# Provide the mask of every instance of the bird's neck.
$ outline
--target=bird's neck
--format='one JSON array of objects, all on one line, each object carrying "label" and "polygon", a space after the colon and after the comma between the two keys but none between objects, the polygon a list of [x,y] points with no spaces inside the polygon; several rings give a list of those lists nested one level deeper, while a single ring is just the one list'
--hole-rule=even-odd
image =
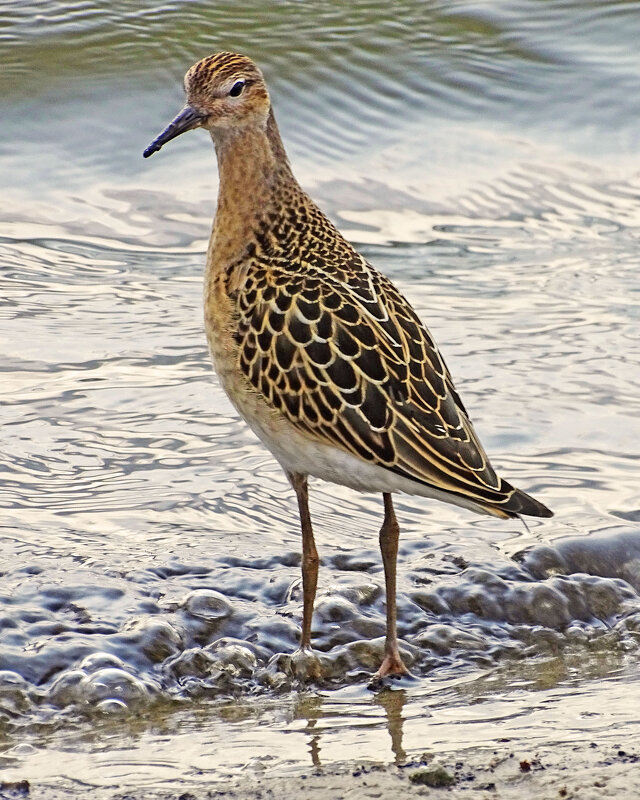
[{"label": "bird's neck", "polygon": [[266,125],[233,130],[215,131],[211,134],[216,148],[219,171],[219,185],[218,202],[209,251],[209,265],[213,268],[226,268],[242,259],[251,243],[259,232],[274,224],[282,211],[284,198],[301,191],[292,173],[272,111]]}]

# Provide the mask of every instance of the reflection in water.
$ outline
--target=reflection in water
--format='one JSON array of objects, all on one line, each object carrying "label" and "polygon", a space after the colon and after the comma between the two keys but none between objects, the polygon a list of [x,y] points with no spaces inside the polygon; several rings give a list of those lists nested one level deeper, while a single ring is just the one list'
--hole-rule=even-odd
[{"label": "reflection in water", "polygon": [[323,701],[321,697],[317,695],[309,695],[305,694],[298,698],[295,706],[294,719],[303,719],[307,721],[304,730],[307,736],[307,742],[312,765],[316,767],[322,766],[320,757],[321,749],[320,743],[321,739],[321,730],[317,728],[318,722],[323,716]]},{"label": "reflection in water", "polygon": [[383,689],[375,695],[374,702],[384,709],[386,718],[387,728],[391,742],[391,748],[394,758],[394,763],[401,765],[406,761],[406,754],[402,746],[403,719],[402,712],[407,700],[406,693],[402,690]]},{"label": "reflection in water", "polygon": [[[336,705],[332,695],[325,693],[314,695],[306,693],[298,696],[294,704],[293,721],[301,720],[305,723],[303,728],[295,727],[296,731],[305,735],[312,766],[319,767],[324,763],[322,754],[323,740],[331,741],[335,734],[335,730],[348,723],[354,700],[339,699]],[[360,714],[362,719],[359,725],[364,725],[368,728],[384,729],[388,735],[384,748],[391,754],[393,763],[403,765],[408,758],[403,746],[403,710],[409,699],[406,691],[402,689],[385,687],[372,694],[365,692],[359,697]],[[376,759],[384,762],[390,759],[380,750],[376,755]],[[383,712],[383,723],[378,714],[374,712],[378,709]],[[429,716],[428,712],[424,712],[424,716]]]}]

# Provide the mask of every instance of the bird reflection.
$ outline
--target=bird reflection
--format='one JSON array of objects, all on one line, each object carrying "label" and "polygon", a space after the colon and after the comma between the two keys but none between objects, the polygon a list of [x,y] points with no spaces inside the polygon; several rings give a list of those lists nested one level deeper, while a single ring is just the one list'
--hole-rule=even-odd
[{"label": "bird reflection", "polygon": [[407,696],[405,690],[393,690],[385,687],[374,696],[374,700],[375,704],[383,708],[386,716],[387,729],[391,740],[391,748],[394,758],[395,765],[402,765],[406,760],[406,754],[402,746],[403,732],[403,717],[402,713],[407,700]]},{"label": "bird reflection", "polygon": [[306,695],[298,698],[294,711],[294,719],[306,719],[307,722],[306,731],[308,735],[308,744],[312,765],[317,768],[321,766],[320,755],[320,747],[321,729],[315,730],[319,719],[327,715],[323,710],[324,700],[321,696],[313,695]]},{"label": "bird reflection", "polygon": [[[319,725],[320,720],[336,716],[336,708],[334,703],[328,698],[316,695],[307,695],[298,697],[294,710],[294,719],[306,720],[305,732],[308,738],[309,753],[313,767],[317,768],[322,766],[321,755],[321,738],[324,733],[335,733],[335,728]],[[383,708],[385,716],[386,726],[390,739],[390,748],[393,755],[393,760],[396,765],[403,765],[407,758],[402,742],[403,738],[403,710],[407,701],[407,692],[399,689],[392,689],[385,687],[373,695],[370,701],[370,706]]]}]

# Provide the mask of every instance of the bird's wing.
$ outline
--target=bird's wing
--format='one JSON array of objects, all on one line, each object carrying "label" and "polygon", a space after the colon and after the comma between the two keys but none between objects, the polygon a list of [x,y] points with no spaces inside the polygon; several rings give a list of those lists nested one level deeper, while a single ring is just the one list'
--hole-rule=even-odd
[{"label": "bird's wing", "polygon": [[363,262],[359,269],[339,278],[309,269],[303,274],[276,270],[251,272],[236,299],[240,316],[236,339],[239,346],[239,366],[256,390],[299,429],[321,441],[422,484],[457,494],[484,506],[505,505],[516,490],[496,476],[477,437],[433,339],[405,299],[386,278]]}]

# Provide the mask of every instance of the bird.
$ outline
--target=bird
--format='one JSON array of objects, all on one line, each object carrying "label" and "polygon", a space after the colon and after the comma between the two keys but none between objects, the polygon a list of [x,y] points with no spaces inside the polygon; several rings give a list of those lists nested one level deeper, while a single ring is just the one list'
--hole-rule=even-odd
[{"label": "bird", "polygon": [[360,491],[382,493],[384,514],[379,539],[386,589],[386,632],[383,659],[373,680],[409,673],[399,649],[396,618],[396,577],[399,531],[392,495],[399,492],[435,499],[493,517],[552,517],[549,508],[495,474],[432,336],[404,296],[349,243],[297,182],[282,142],[263,72],[247,55],[221,51],[196,62],[185,75],[186,105],[142,153],[146,159],[182,133],[203,127],[211,135],[217,156],[219,184],[216,212],[207,253],[204,286],[204,319],[209,348],[219,381],[238,412],[281,465],[296,495],[302,536],[301,559],[303,606],[299,646],[291,658],[293,673],[311,680],[323,674],[312,648],[311,633],[319,563],[308,502],[308,477],[315,477]]}]

